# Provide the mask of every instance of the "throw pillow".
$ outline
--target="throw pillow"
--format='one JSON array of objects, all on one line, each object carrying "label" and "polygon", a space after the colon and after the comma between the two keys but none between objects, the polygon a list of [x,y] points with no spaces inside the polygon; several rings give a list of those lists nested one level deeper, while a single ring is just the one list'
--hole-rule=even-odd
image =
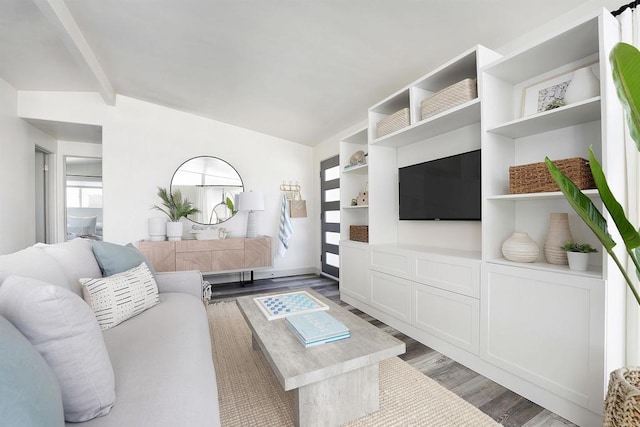
[{"label": "throw pillow", "polygon": [[130,243],[125,246],[107,242],[91,240],[92,249],[104,277],[109,276],[126,271],[137,266],[142,262],[146,263],[151,273],[155,274],[151,262],[136,248]]},{"label": "throw pillow", "polygon": [[113,370],[101,332],[94,315],[91,310],[81,298],[67,289],[34,279],[15,276],[9,276],[0,287],[0,314],[7,318],[29,341],[38,351],[46,361],[56,376],[60,385],[65,419],[70,422],[82,422],[108,413],[115,402],[115,382]]},{"label": "throw pillow", "polygon": [[64,427],[64,416],[60,386],[55,375],[35,347],[5,318],[0,315],[0,382],[0,419],[3,425],[12,426],[57,426]]},{"label": "throw pillow", "polygon": [[158,303],[159,299],[157,283],[143,261],[139,266],[124,272],[101,278],[80,278],[84,297],[95,313],[99,325],[102,330],[108,329],[130,318],[135,316]]}]

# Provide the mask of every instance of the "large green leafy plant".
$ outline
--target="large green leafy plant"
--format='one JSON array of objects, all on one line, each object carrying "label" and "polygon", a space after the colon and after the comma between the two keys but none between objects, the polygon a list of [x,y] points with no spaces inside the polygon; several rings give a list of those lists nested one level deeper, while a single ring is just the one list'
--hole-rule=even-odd
[{"label": "large green leafy plant", "polygon": [[183,217],[199,212],[199,209],[195,208],[190,201],[183,197],[180,190],[176,190],[171,194],[164,188],[159,187],[157,195],[161,198],[164,208],[158,205],[154,205],[153,208],[161,211],[167,215],[171,221],[176,222],[180,220]]},{"label": "large green leafy plant", "polygon": [[[630,134],[640,152],[640,52],[634,47],[625,43],[619,43],[613,49],[609,57],[612,67],[612,75],[617,91],[618,96],[624,108]],[[592,201],[567,177],[559,170],[547,156],[545,160],[549,171],[570,204],[576,212],[595,234],[618,267],[623,275],[638,304],[640,304],[640,296],[629,275],[613,250],[616,244],[609,232],[605,218]],[[623,208],[611,191],[601,166],[590,147],[589,152],[590,167],[601,199],[622,238],[627,253],[634,264],[637,273],[640,277],[640,234],[627,218]]]}]

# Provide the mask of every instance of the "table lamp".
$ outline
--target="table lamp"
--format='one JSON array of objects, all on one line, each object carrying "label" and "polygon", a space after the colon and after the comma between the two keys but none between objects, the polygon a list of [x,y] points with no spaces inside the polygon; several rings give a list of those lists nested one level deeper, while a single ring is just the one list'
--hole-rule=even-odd
[{"label": "table lamp", "polygon": [[256,192],[251,191],[247,192],[238,193],[237,209],[244,211],[248,211],[248,220],[246,237],[250,238],[254,238],[258,236],[256,228],[256,224],[255,211],[262,211],[265,209],[264,198],[264,194],[261,192]]}]

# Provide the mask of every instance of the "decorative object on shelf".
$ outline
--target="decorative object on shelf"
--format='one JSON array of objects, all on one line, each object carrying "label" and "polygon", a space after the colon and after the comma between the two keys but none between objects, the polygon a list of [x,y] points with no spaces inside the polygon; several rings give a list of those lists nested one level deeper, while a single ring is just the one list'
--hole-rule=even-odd
[{"label": "decorative object on shelf", "polygon": [[600,92],[600,83],[592,71],[593,66],[590,66],[582,68],[575,71],[572,79],[568,86],[564,95],[564,101],[567,105],[591,98],[599,96]]},{"label": "decorative object on shelf", "polygon": [[257,211],[265,211],[264,194],[261,192],[246,191],[238,194],[238,210],[248,211],[247,232],[246,237],[253,238],[258,237],[255,213]]},{"label": "decorative object on shelf", "polygon": [[503,256],[510,261],[526,263],[534,262],[537,260],[539,253],[539,248],[535,241],[525,232],[514,232],[509,238],[504,241],[501,248]]},{"label": "decorative object on shelf", "polygon": [[568,241],[560,248],[567,252],[569,267],[571,270],[582,271],[586,271],[588,267],[589,255],[591,253],[597,252],[598,249],[592,248],[590,244],[580,244]]},{"label": "decorative object on shelf", "polygon": [[148,223],[149,239],[151,241],[164,241],[166,238],[166,227],[167,219],[163,217],[154,217],[148,219]]},{"label": "decorative object on shelf", "polygon": [[640,368],[621,368],[611,372],[609,382],[608,389],[604,405],[604,410],[603,427],[607,427],[630,426],[637,425],[640,418]]},{"label": "decorative object on shelf", "polygon": [[382,119],[376,123],[376,137],[380,138],[410,125],[409,108],[404,108]]},{"label": "decorative object on shelf", "polygon": [[351,206],[357,206],[358,204],[358,200],[357,198],[353,198],[352,200],[351,198]]},{"label": "decorative object on shelf", "polygon": [[182,239],[183,225],[180,219],[199,212],[198,208],[193,207],[192,203],[185,198],[183,198],[181,191],[178,189],[174,191],[170,194],[165,188],[158,187],[158,191],[157,195],[161,198],[164,208],[158,205],[151,206],[153,209],[157,209],[164,213],[169,217],[170,221],[166,223],[167,236],[169,241],[175,241]]},{"label": "decorative object on shelf", "polygon": [[205,226],[193,225],[191,233],[195,235],[196,240],[204,240],[225,239],[228,234],[228,230],[223,227],[211,227]]},{"label": "decorative object on shelf", "polygon": [[367,155],[364,151],[360,150],[354,153],[350,158],[350,162],[349,166],[354,167],[352,166],[357,166],[366,164],[367,162]]},{"label": "decorative object on shelf", "polygon": [[[513,166],[509,167],[509,194],[515,194],[560,191],[560,188],[551,176],[547,167],[544,162]],[[573,180],[581,190],[597,188],[587,160],[582,158],[571,158],[554,161],[560,170]]]},{"label": "decorative object on shelf", "polygon": [[544,246],[544,254],[548,263],[558,265],[567,265],[568,263],[567,252],[561,248],[568,241],[573,241],[569,226],[568,217],[568,213],[550,213],[549,226]]},{"label": "decorative object on shelf", "polygon": [[454,107],[477,98],[477,82],[475,78],[467,78],[443,89],[429,97],[421,101],[421,120],[422,120]]},{"label": "decorative object on shelf", "polygon": [[365,186],[365,190],[360,192],[359,193],[357,199],[357,205],[360,206],[368,206],[369,202],[368,197],[368,183],[366,183]]},{"label": "decorative object on shelf", "polygon": [[350,233],[350,240],[355,241],[363,242],[368,243],[368,225],[351,225],[349,229]]}]

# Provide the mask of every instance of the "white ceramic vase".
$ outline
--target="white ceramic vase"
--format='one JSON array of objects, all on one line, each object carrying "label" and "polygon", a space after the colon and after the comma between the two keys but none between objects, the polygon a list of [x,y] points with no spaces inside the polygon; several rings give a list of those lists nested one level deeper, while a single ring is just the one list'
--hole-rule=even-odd
[{"label": "white ceramic vase", "polygon": [[529,262],[535,262],[539,254],[539,248],[535,241],[525,232],[514,232],[509,238],[504,241],[501,248],[504,256],[507,260],[526,263]]},{"label": "white ceramic vase", "polygon": [[568,217],[568,213],[550,213],[549,226],[544,246],[544,253],[547,263],[559,265],[568,265],[567,252],[560,248],[568,241],[573,241],[569,226]]},{"label": "white ceramic vase", "polygon": [[149,240],[152,241],[164,241],[166,238],[166,227],[167,219],[163,217],[148,218],[148,222]]},{"label": "white ceramic vase", "polygon": [[583,271],[587,270],[588,266],[589,257],[589,253],[571,252],[567,252],[569,266],[570,270]]},{"label": "white ceramic vase", "polygon": [[167,237],[169,241],[178,241],[182,239],[183,227],[182,222],[166,222],[166,229]]},{"label": "white ceramic vase", "polygon": [[571,104],[600,95],[600,83],[592,71],[592,67],[585,67],[575,71],[573,77],[566,90],[564,97],[565,104]]}]

